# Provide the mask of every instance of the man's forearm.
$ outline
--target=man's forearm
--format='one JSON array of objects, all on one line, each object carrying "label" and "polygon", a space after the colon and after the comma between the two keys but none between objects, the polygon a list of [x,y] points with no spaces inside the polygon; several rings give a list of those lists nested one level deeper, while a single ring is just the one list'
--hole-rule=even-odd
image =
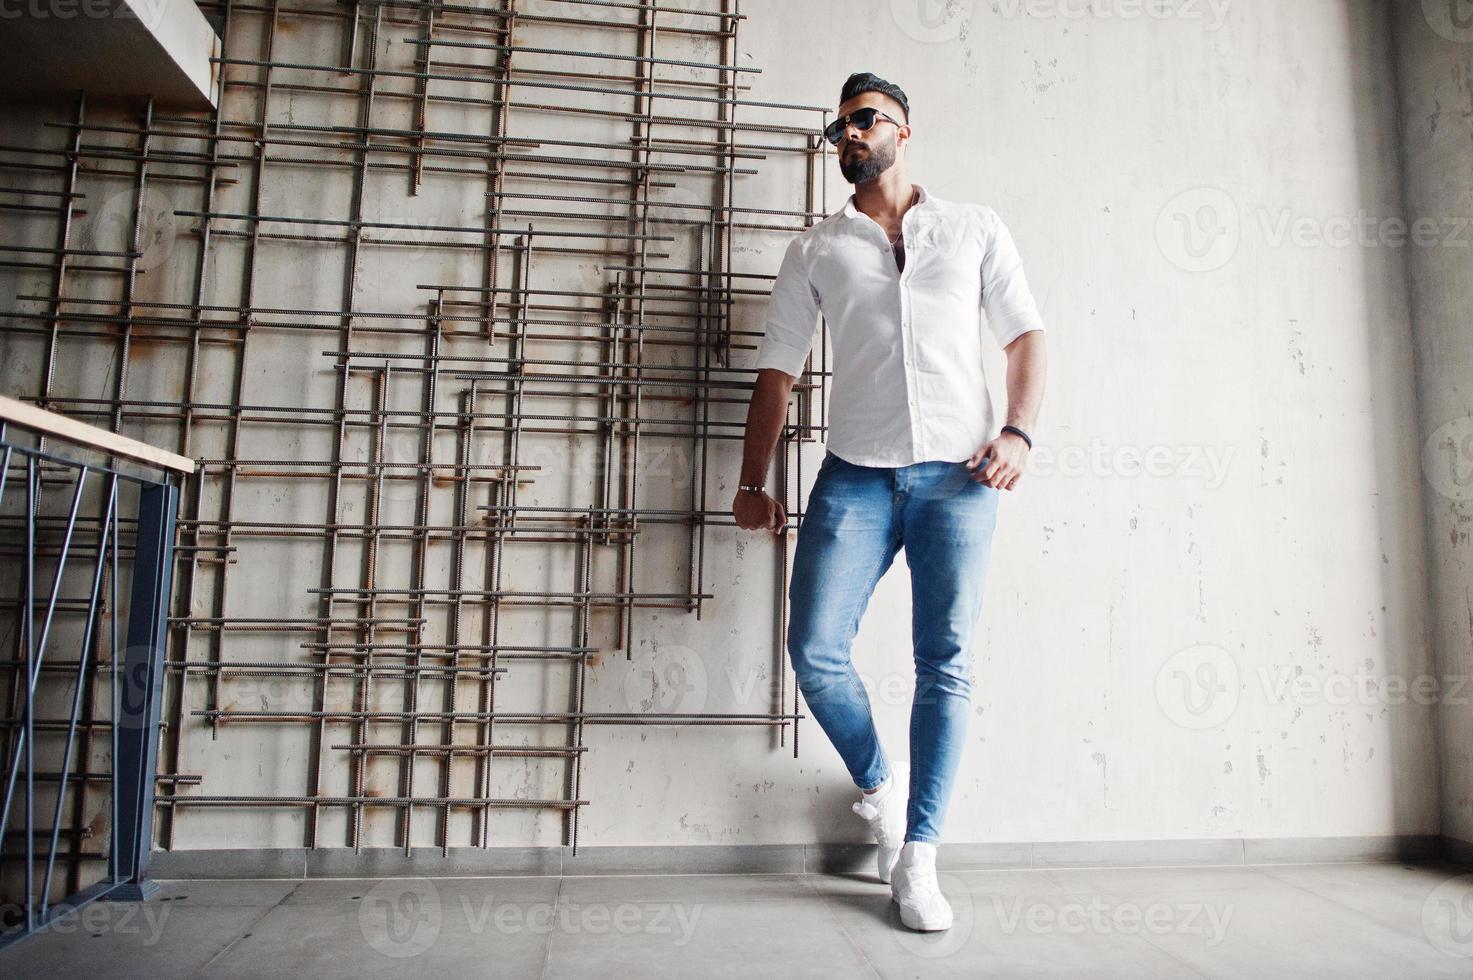
[{"label": "man's forearm", "polygon": [[1014,425],[1031,434],[1034,430],[1043,397],[1046,372],[1046,360],[1043,331],[1030,331],[1017,338],[1004,349],[1007,357],[1007,384],[1008,400],[1006,424]]},{"label": "man's forearm", "polygon": [[792,387],[797,379],[779,370],[769,368],[759,370],[750,403],[745,427],[744,450],[740,481],[744,484],[765,484],[766,473],[786,419],[788,400]]}]

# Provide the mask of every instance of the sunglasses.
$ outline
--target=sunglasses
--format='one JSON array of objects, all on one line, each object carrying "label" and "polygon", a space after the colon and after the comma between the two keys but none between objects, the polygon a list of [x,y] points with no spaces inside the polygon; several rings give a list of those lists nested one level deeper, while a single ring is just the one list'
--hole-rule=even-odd
[{"label": "sunglasses", "polygon": [[839,117],[827,125],[823,131],[823,137],[836,147],[840,142],[851,122],[860,132],[867,132],[873,127],[877,119],[883,119],[892,123],[899,127],[903,124],[877,109],[870,107],[863,107],[845,116]]}]

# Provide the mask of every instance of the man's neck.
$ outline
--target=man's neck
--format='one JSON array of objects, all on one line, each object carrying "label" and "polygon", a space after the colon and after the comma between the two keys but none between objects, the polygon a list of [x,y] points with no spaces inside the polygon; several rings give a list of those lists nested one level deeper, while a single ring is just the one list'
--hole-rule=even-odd
[{"label": "man's neck", "polygon": [[873,180],[855,186],[854,196],[856,209],[877,220],[903,214],[909,207],[917,192],[901,167],[892,166]]}]

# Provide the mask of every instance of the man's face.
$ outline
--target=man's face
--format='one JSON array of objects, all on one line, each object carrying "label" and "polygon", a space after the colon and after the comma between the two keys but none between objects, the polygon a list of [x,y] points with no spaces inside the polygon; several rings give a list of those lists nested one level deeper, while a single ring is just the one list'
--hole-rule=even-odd
[{"label": "man's face", "polygon": [[[861,132],[851,125],[847,129],[837,148],[840,170],[846,180],[856,185],[872,181],[895,163],[900,149],[909,138],[910,130],[908,126],[899,126],[882,117],[877,117],[869,131]],[[842,118],[860,108],[871,107],[902,123],[905,118],[904,110],[894,99],[877,92],[865,92],[839,105],[837,115]]]}]

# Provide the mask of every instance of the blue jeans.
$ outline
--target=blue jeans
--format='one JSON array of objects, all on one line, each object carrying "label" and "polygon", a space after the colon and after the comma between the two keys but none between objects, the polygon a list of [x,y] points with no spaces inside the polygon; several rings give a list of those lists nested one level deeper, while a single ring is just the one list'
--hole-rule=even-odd
[{"label": "blue jeans", "polygon": [[963,462],[925,461],[901,467],[871,467],[850,463],[829,451],[821,464],[800,523],[789,590],[790,612],[786,643],[799,687],[814,718],[834,745],[857,785],[864,790],[879,786],[891,772],[873,723],[870,701],[851,659],[851,644],[871,594],[903,544],[912,580],[912,632],[915,678],[910,724],[910,769],[906,840],[938,843],[964,740],[970,701],[971,636],[980,611],[1000,491],[972,479]]}]

